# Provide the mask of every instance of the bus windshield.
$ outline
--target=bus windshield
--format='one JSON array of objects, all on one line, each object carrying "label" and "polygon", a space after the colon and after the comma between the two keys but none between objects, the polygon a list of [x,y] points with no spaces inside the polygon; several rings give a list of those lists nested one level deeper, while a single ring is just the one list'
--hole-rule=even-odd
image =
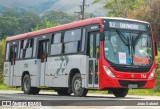
[{"label": "bus windshield", "polygon": [[137,65],[142,66],[149,65],[153,60],[152,43],[152,38],[150,34],[142,32],[129,32],[117,30],[112,30],[114,31],[104,31],[105,38],[104,43],[104,50],[105,58],[109,61],[115,64],[133,65]]}]

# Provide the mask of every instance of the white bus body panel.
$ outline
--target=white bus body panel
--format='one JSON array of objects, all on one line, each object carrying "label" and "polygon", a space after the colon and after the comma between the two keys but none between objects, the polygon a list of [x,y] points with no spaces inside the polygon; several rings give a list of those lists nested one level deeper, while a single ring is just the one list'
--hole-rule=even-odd
[{"label": "white bus body panel", "polygon": [[10,86],[10,62],[4,62],[4,66],[3,73],[4,73],[3,75],[4,79],[3,77],[4,80],[4,83],[9,86]]},{"label": "white bus body panel", "polygon": [[69,74],[72,69],[77,69],[80,71],[82,78],[82,87],[88,88],[87,87],[88,75],[88,60],[89,60],[88,56],[82,55],[66,55],[66,56],[48,57],[47,59],[46,66],[43,62],[42,64],[40,59],[39,59],[17,60],[14,69],[14,78],[9,74],[11,73],[10,70],[9,65],[10,67],[10,62],[6,62],[3,64],[7,66],[8,67],[4,67],[4,83],[8,85],[9,85],[9,81],[11,79],[9,78],[13,78],[13,82],[13,86],[21,86],[21,81],[23,72],[29,72],[31,79],[31,86],[34,87],[44,86],[51,87],[68,87],[68,82]]}]

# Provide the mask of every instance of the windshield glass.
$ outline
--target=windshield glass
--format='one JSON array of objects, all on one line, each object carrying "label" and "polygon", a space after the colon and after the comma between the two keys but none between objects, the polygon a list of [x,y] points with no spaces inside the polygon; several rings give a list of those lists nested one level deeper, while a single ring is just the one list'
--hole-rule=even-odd
[{"label": "windshield glass", "polygon": [[114,31],[106,31],[104,32],[105,36],[104,47],[105,58],[111,62],[117,64],[134,65],[147,65],[151,63],[153,59],[152,48],[152,42],[151,37],[149,34],[145,33],[124,32],[116,30]]}]

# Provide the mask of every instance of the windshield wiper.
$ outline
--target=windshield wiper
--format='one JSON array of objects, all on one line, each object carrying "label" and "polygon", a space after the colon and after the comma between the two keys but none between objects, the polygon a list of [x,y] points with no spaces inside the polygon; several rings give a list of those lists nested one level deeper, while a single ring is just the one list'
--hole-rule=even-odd
[{"label": "windshield wiper", "polygon": [[124,43],[125,45],[129,46],[129,43],[123,34],[118,30],[116,30],[117,33]]},{"label": "windshield wiper", "polygon": [[140,32],[136,37],[133,43],[133,46],[137,45],[138,42],[142,35],[142,32]]}]

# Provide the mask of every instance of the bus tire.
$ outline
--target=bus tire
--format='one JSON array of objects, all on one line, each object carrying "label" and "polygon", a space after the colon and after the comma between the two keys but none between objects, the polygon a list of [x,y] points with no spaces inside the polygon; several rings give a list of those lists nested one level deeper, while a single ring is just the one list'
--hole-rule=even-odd
[{"label": "bus tire", "polygon": [[40,90],[41,89],[39,89],[35,87],[31,87],[31,80],[29,75],[27,74],[23,77],[22,86],[22,87],[24,94],[38,94]]},{"label": "bus tire", "polygon": [[68,93],[68,89],[66,88],[64,89],[59,89],[55,91],[59,94],[57,95],[70,95],[72,93]]},{"label": "bus tire", "polygon": [[88,91],[87,89],[82,87],[82,82],[81,75],[78,73],[76,73],[73,78],[72,81],[72,90],[75,97],[78,97],[87,96],[85,95],[89,92]]},{"label": "bus tire", "polygon": [[114,88],[116,89],[112,89],[112,91],[115,97],[125,97],[128,93],[129,89],[127,88]]}]

